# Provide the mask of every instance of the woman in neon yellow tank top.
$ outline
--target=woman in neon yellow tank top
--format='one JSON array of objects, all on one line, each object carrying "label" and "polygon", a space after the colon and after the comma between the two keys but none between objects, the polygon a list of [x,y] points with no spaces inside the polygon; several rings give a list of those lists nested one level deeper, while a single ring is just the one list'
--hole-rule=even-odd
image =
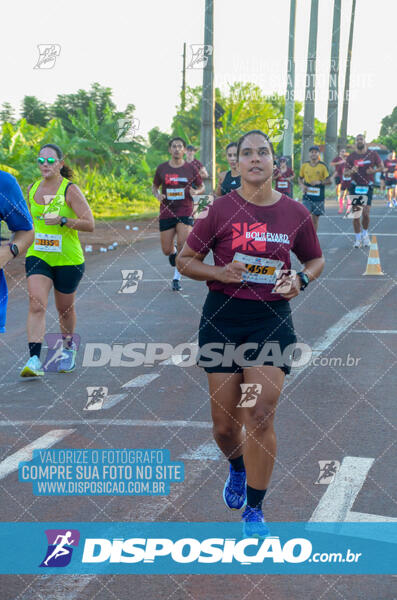
[{"label": "woman in neon yellow tank top", "polygon": [[[77,231],[93,232],[94,228],[94,219],[90,208],[82,193],[77,186],[69,181],[72,176],[72,170],[64,164],[62,150],[54,144],[47,144],[41,148],[38,159],[38,164],[43,178],[28,187],[28,197],[35,230],[35,238],[26,255],[26,271],[30,304],[27,325],[30,358],[20,373],[22,377],[40,376],[44,375],[44,368],[61,372],[71,372],[75,367],[76,344],[74,338],[76,318],[75,307],[75,292],[84,272],[84,257]],[[40,359],[41,347],[45,331],[45,319],[49,293],[53,285],[61,333],[54,346],[54,353],[43,369]]]}]

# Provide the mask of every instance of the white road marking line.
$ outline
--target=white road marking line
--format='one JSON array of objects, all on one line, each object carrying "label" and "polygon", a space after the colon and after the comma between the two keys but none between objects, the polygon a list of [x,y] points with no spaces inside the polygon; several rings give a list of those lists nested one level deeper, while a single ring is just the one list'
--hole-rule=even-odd
[{"label": "white road marking line", "polygon": [[185,453],[180,456],[181,459],[194,460],[212,460],[216,461],[220,459],[223,455],[219,449],[216,445],[214,441],[207,441],[194,450],[190,450],[189,452]]},{"label": "white road marking line", "polygon": [[114,395],[108,396],[108,397],[104,402],[103,407],[102,405],[102,410],[106,410],[113,407],[126,397],[129,395],[127,394],[116,394],[118,395]]},{"label": "white road marking line", "polygon": [[120,387],[125,388],[127,388],[142,387],[153,381],[159,377],[160,375],[155,373],[151,374],[147,373],[149,374],[143,374],[129,381]]},{"label": "white road marking line", "polygon": [[[318,237],[319,236],[323,235],[342,236],[352,236],[353,238],[354,233],[352,229],[351,231],[343,232],[317,232]],[[371,235],[382,236],[397,236],[397,233],[379,233],[375,231],[371,230]]]},{"label": "white road marking line", "polygon": [[[27,461],[31,460],[35,449],[50,448],[61,440],[75,431],[74,429],[68,429],[53,430],[38,438],[28,445],[9,456],[0,463],[0,479],[2,479],[18,469],[18,466],[21,461]],[[58,421],[54,421],[54,424],[58,424]],[[27,420],[25,423],[29,423]]]},{"label": "white road marking line", "polygon": [[383,334],[397,334],[397,330],[371,330],[367,329],[369,330],[351,330],[351,333],[364,333]]},{"label": "white road marking line", "polygon": [[[336,323],[329,328],[328,328],[323,337],[316,341],[312,348],[312,354],[318,356],[330,347],[342,333],[363,315],[373,305],[369,304],[368,305],[360,306],[350,311],[346,314]],[[310,361],[301,368],[292,371],[285,384],[283,389],[292,384],[295,380],[304,370],[310,366]]]},{"label": "white road marking line", "polygon": [[[80,419],[71,419],[61,420],[57,419],[41,420],[36,424],[39,426],[52,426],[57,425],[68,426],[92,424],[111,426],[144,427],[166,427],[208,429],[212,429],[212,422],[190,421],[163,421],[145,420],[119,419],[109,420],[109,418],[99,419],[84,418]],[[12,427],[32,425],[32,420],[1,420],[0,427]]]},{"label": "white road marking line", "polygon": [[371,458],[355,457],[345,457],[343,460],[339,470],[336,474],[334,479],[329,485],[312,515],[309,522],[341,522],[345,521],[348,513],[352,507],[359,492],[375,459]]},{"label": "white road marking line", "polygon": [[[370,533],[365,529],[352,532],[350,522],[374,523],[389,522],[397,522],[397,518],[350,511],[366,479],[368,473],[375,459],[359,457],[344,457],[341,466],[334,479],[327,489],[313,513],[305,529],[311,531],[321,531],[321,522],[327,523],[323,527],[324,532],[330,533],[332,528],[335,534],[375,540],[391,543],[397,543],[397,533],[390,538],[390,532],[385,533],[382,529],[371,529]],[[334,527],[330,528],[330,523],[334,523]]]}]

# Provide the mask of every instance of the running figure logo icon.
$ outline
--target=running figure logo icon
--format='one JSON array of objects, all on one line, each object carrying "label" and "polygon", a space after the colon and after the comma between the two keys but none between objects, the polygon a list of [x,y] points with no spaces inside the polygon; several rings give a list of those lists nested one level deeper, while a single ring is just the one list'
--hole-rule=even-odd
[{"label": "running figure logo icon", "polygon": [[49,372],[57,372],[58,364],[63,358],[67,358],[67,353],[64,352],[65,348],[72,349],[77,351],[80,344],[80,335],[74,334],[65,337],[60,333],[45,334],[45,340],[48,346],[46,359],[43,364],[44,371]]},{"label": "running figure logo icon", "polygon": [[213,48],[211,45],[195,44],[191,44],[190,46],[192,54],[190,63],[185,67],[188,69],[201,69],[207,66],[208,61],[208,57],[213,54]]},{"label": "running figure logo icon", "polygon": [[270,118],[272,119],[267,119],[268,131],[268,135],[270,139],[273,144],[282,141],[282,140],[290,122],[286,119]]},{"label": "running figure logo icon", "polygon": [[335,460],[330,461],[318,461],[319,466],[320,468],[320,472],[318,478],[315,482],[315,484],[322,484],[326,485],[330,484],[333,480],[340,466],[340,462]]},{"label": "running figure logo icon", "polygon": [[117,136],[114,143],[128,143],[133,141],[137,131],[140,125],[140,120],[135,117],[130,118],[125,118],[117,120],[118,129]]},{"label": "running figure logo icon", "polygon": [[258,397],[262,390],[262,384],[248,384],[244,383],[240,384],[242,395],[237,407],[249,408],[255,406],[257,401]]},{"label": "running figure logo icon", "polygon": [[72,556],[73,550],[72,546],[78,547],[80,536],[79,530],[70,529],[72,530],[59,529],[45,530],[48,542],[48,545],[45,557],[39,567],[65,567],[70,563]]},{"label": "running figure logo icon", "polygon": [[194,208],[193,217],[196,219],[202,219],[206,218],[209,212],[209,208],[213,203],[214,199],[214,195],[193,195]]},{"label": "running figure logo icon", "polygon": [[104,386],[98,386],[94,387],[92,386],[86,387],[88,396],[87,402],[83,410],[99,410],[102,408],[103,404],[107,399],[108,393],[108,388]]},{"label": "running figure logo icon", "polygon": [[61,47],[59,44],[40,44],[37,46],[39,53],[39,57],[34,69],[49,69],[53,68],[56,62],[57,57],[60,55]]},{"label": "running figure logo icon", "polygon": [[143,270],[121,270],[121,274],[123,279],[121,287],[118,293],[129,293],[131,294],[137,291],[139,281],[142,279],[143,274]]}]

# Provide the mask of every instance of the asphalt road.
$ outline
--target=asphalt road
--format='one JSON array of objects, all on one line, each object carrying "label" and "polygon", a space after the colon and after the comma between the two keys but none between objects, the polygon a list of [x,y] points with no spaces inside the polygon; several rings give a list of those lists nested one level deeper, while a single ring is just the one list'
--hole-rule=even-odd
[{"label": "asphalt road", "polygon": [[[183,367],[170,361],[152,366],[81,366],[88,344],[124,345],[133,342],[161,342],[175,345],[196,340],[201,308],[206,294],[206,284],[183,279],[183,292],[171,292],[172,270],[160,252],[158,235],[141,233],[134,244],[89,258],[85,277],[79,289],[77,307],[80,344],[77,371],[68,375],[49,373],[41,380],[20,380],[18,373],[27,358],[26,330],[27,298],[25,281],[21,275],[9,281],[10,293],[7,333],[0,337],[2,364],[0,379],[0,469],[6,459],[44,435],[65,429],[55,448],[168,448],[172,459],[185,461],[185,482],[173,484],[169,497],[34,497],[30,483],[20,483],[15,469],[1,479],[1,521],[238,521],[239,512],[228,513],[220,497],[228,467],[212,440],[206,376],[197,366]],[[315,484],[319,474],[319,461],[342,461],[347,457],[375,459],[342,517],[328,513],[328,519],[349,520],[349,512],[397,519],[395,464],[396,454],[396,413],[395,404],[397,349],[396,306],[397,213],[376,200],[372,209],[371,235],[376,235],[384,276],[364,276],[369,250],[353,249],[352,222],[337,216],[334,204],[321,219],[319,232],[326,263],[322,278],[292,302],[293,317],[298,338],[313,347],[322,364],[311,365],[287,378],[277,412],[278,457],[265,503],[265,516],[268,521],[308,521],[319,508],[328,486]],[[86,600],[133,599],[164,600],[290,600],[393,600],[397,598],[396,579],[391,576],[289,575],[233,576],[164,575],[64,576],[1,575],[0,582],[1,600]],[[87,387],[108,387],[108,400],[100,410],[84,410],[88,400]],[[122,269],[143,271],[135,293],[119,293],[122,283]],[[57,333],[56,315],[52,298],[47,315],[47,332]],[[154,375],[137,380],[139,387],[123,387],[126,383],[142,375]]]}]

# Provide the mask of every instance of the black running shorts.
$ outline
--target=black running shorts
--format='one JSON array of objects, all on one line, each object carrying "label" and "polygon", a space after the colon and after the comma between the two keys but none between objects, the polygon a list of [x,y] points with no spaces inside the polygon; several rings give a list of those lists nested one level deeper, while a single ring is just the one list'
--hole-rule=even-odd
[{"label": "black running shorts", "polygon": [[159,228],[160,232],[168,230],[176,227],[178,223],[182,223],[186,225],[192,226],[194,225],[194,221],[193,217],[180,216],[182,217],[167,218],[165,219],[159,219]]},{"label": "black running shorts", "polygon": [[290,373],[293,350],[296,340],[289,302],[285,300],[266,302],[233,298],[222,293],[210,291],[204,304],[199,333],[199,351],[197,364],[209,373],[231,373],[242,372],[244,368],[263,365],[277,366],[286,374]]},{"label": "black running shorts", "polygon": [[62,293],[70,294],[75,292],[83,276],[85,269],[85,263],[78,265],[50,266],[43,260],[35,256],[30,256],[26,258],[25,266],[26,276],[28,277],[35,274],[43,275],[53,280],[54,289]]}]

